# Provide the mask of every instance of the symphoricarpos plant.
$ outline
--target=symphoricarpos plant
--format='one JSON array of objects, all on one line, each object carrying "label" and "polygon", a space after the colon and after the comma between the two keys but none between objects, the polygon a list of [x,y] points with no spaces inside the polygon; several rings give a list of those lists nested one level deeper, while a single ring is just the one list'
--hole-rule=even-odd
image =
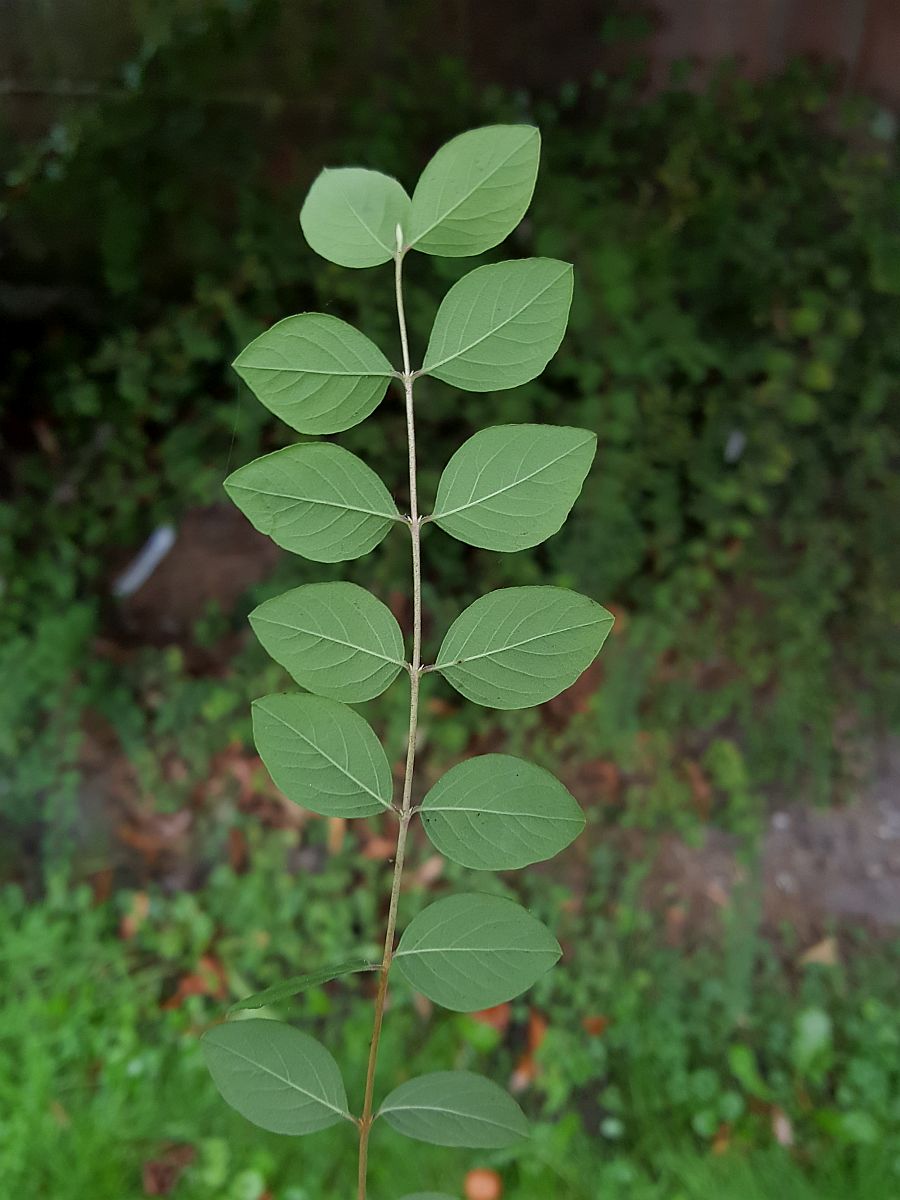
[{"label": "symphoricarpos plant", "polygon": [[[510,125],[467,131],[441,148],[426,166],[410,199],[398,180],[357,167],[324,171],[316,179],[301,210],[301,228],[314,251],[345,268],[369,268],[392,263],[401,360],[396,368],[365,334],[330,314],[306,313],[284,318],[250,344],[236,360],[235,369],[265,406],[302,435],[338,434],[370,416],[395,380],[407,415],[409,513],[400,513],[388,487],[361,459],[332,441],[305,441],[271,453],[232,473],[224,487],[254,525],[286,550],[323,563],[355,559],[375,549],[394,526],[405,527],[411,543],[412,629],[407,640],[390,610],[370,592],[348,581],[302,585],[257,607],[249,620],[264,648],[306,691],[266,696],[253,704],[254,741],[275,783],[291,801],[322,815],[345,818],[389,815],[396,824],[396,848],[380,965],[356,958],[288,981],[235,1007],[251,1009],[353,971],[377,970],[371,1041],[364,1092],[351,1106],[337,1061],[325,1046],[305,1032],[272,1019],[244,1018],[217,1025],[203,1037],[206,1061],[222,1097],[254,1124],[278,1133],[301,1136],[346,1121],[358,1140],[358,1198],[365,1200],[370,1136],[376,1121],[407,1137],[449,1146],[504,1147],[527,1135],[526,1117],[507,1091],[475,1073],[448,1070],[408,1079],[385,1096],[376,1096],[378,1051],[390,980],[397,976],[436,1004],[455,1011],[477,1011],[520,995],[557,961],[562,951],[552,933],[519,904],[475,890],[438,899],[408,923],[397,940],[402,879],[410,825],[417,816],[438,852],[474,871],[506,871],[551,858],[582,830],[585,817],[566,788],[544,769],[505,754],[485,754],[456,765],[416,804],[414,778],[420,691],[437,671],[466,699],[489,708],[520,709],[546,702],[572,684],[598,653],[612,626],[613,616],[590,598],[556,586],[514,586],[483,595],[455,618],[432,659],[422,651],[422,530],[493,551],[522,552],[558,532],[579,494],[595,453],[595,433],[577,428],[522,424],[484,428],[463,444],[444,467],[433,503],[423,509],[417,483],[414,389],[424,375],[452,388],[486,393],[521,385],[540,374],[563,340],[572,294],[572,266],[546,257],[519,259],[478,267],[451,287],[441,304],[422,360],[412,357],[404,311],[403,264],[410,251],[449,257],[474,256],[499,244],[518,224],[532,199],[541,140],[534,127]],[[388,759],[371,726],[350,705],[379,696],[403,674],[409,688],[409,728],[402,790],[395,796]]]}]

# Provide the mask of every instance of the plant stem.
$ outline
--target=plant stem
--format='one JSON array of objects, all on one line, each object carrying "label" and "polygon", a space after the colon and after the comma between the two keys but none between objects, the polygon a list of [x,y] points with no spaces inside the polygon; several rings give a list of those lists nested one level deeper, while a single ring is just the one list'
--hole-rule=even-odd
[{"label": "plant stem", "polygon": [[402,288],[402,266],[404,253],[399,228],[395,259],[395,295],[403,359],[402,381],[404,390],[408,441],[411,546],[412,550],[413,618],[412,658],[409,665],[410,683],[410,702],[407,752],[398,832],[383,954],[379,977],[366,1079],[363,1111],[359,1123],[358,1200],[366,1200],[368,1145],[373,1118],[373,1097],[378,1052],[388,987],[388,979],[393,957],[397,913],[409,825],[412,815],[411,805],[417,734],[419,688],[421,673],[421,610],[422,606],[420,538],[421,520],[418,510],[416,449],[413,396],[413,373],[411,369]]}]

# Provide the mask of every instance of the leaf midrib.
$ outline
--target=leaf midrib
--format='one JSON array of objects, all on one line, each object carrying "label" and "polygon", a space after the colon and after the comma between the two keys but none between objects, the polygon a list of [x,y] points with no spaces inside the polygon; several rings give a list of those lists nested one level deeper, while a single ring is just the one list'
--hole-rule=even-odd
[{"label": "leaf midrib", "polygon": [[438,812],[481,813],[487,816],[506,817],[519,817],[537,820],[556,821],[563,821],[582,824],[584,820],[580,817],[560,816],[553,814],[543,814],[502,809],[488,809],[483,806],[429,805],[423,806],[420,811],[425,815]]},{"label": "leaf midrib", "polygon": [[262,617],[256,616],[256,620],[304,634],[322,639],[357,651],[379,659],[385,662],[402,668],[407,665],[404,661],[391,658],[371,648],[360,646],[325,633],[320,630],[311,630],[269,617]]},{"label": "leaf midrib", "polygon": [[406,1111],[432,1113],[440,1113],[463,1118],[470,1121],[481,1123],[514,1133],[520,1137],[524,1136],[519,1129],[506,1123],[476,1114],[469,1113],[462,1109],[458,1110],[437,1105],[391,1105],[390,1107],[382,1106],[378,1115],[383,1116],[393,1113]]},{"label": "leaf midrib", "polygon": [[242,363],[238,359],[235,364],[245,370],[253,370],[280,373],[286,372],[300,375],[307,374],[340,377],[367,378],[392,378],[396,373],[392,367],[380,370],[357,370],[353,371],[331,370],[323,370],[305,367],[277,366],[269,366],[252,363]]},{"label": "leaf midrib", "polygon": [[[533,132],[488,173],[475,182],[469,191],[434,220],[430,226],[416,236],[414,240],[410,242],[410,248],[414,247],[440,224],[445,221],[462,205],[474,195],[477,190],[482,187],[500,170],[506,165],[515,154],[519,152],[535,137]],[[415,203],[415,193],[412,198],[414,209]]]},{"label": "leaf midrib", "polygon": [[360,214],[356,209],[348,195],[346,188],[342,186],[342,193],[347,206],[360,225],[381,248],[382,250],[386,251],[389,257],[393,256],[394,250],[383,242],[376,232],[368,225]]},{"label": "leaf midrib", "polygon": [[[427,363],[427,357],[422,369],[422,374],[431,374],[436,370],[468,353],[490,337],[493,336],[514,320],[535,303],[552,287],[556,284],[568,268],[564,267],[563,271],[538,292],[533,295],[518,309],[498,324],[470,343],[444,358],[436,363]],[[491,268],[481,268],[487,271]]]},{"label": "leaf midrib", "polygon": [[589,437],[583,441],[567,449],[564,453],[549,461],[527,475],[491,492],[470,501],[453,509],[437,511],[432,514],[432,519],[436,521],[456,514],[484,503],[514,488],[526,483],[538,475],[579,450],[590,442],[591,438]]},{"label": "leaf midrib", "polygon": [[278,721],[317,752],[356,785],[375,799],[387,810],[391,807],[390,801],[386,800],[380,796],[335,760],[330,757],[323,749],[282,717],[270,709],[261,707],[260,711],[264,712]]},{"label": "leaf midrib", "polygon": [[229,1046],[217,1043],[216,1048],[229,1054],[268,1075],[324,1107],[338,1114],[345,1119],[353,1121],[351,1114],[317,1095],[306,1090],[289,1078],[282,1075],[254,1059],[250,1058]]},{"label": "leaf midrib", "polygon": [[230,484],[233,489],[246,491],[256,495],[295,501],[299,503],[308,503],[362,514],[394,521],[402,521],[403,519],[399,512],[392,514],[364,508],[345,503],[286,493],[271,491],[254,486],[234,483]]},{"label": "leaf midrib", "polygon": [[392,957],[417,956],[434,953],[473,953],[513,951],[518,954],[550,954],[555,952],[549,948],[533,948],[509,945],[474,946],[468,944],[459,946],[441,947],[427,947],[419,949],[399,949],[395,951]]},{"label": "leaf midrib", "polygon": [[548,637],[569,633],[582,629],[590,628],[601,623],[609,623],[603,617],[596,620],[559,629],[551,630],[517,642],[491,649],[475,655],[470,655],[444,662],[436,662],[433,669],[440,670],[450,667],[456,667],[485,658],[492,658],[502,654]]}]

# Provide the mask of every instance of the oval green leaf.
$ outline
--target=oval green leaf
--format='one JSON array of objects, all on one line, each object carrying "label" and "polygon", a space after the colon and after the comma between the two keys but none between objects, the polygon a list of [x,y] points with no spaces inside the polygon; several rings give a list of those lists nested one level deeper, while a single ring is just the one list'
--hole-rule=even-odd
[{"label": "oval green leaf", "polygon": [[353,1120],[348,1111],[346,1093],[338,1066],[330,1052],[315,1039],[283,1023],[261,1019],[247,1019],[219,1025],[205,1034],[201,1043],[206,1063],[217,1089],[228,1104],[255,1125],[274,1133],[293,1135],[307,1134],[326,1129],[344,1119]]},{"label": "oval green leaf", "polygon": [[475,1148],[504,1148],[528,1136],[528,1122],[516,1101],[494,1082],[470,1071],[439,1071],[404,1082],[386,1098],[378,1113],[393,1129],[407,1137],[435,1145]]},{"label": "oval green leaf", "polygon": [[465,391],[482,392],[513,388],[538,376],[558,349],[566,329],[573,288],[572,265],[554,259],[534,258],[483,266],[471,272],[450,289],[438,310],[421,371]]},{"label": "oval green leaf", "polygon": [[325,816],[350,818],[370,816],[390,808],[392,796],[392,773],[382,746],[369,724],[357,712],[334,700],[306,694],[290,693],[265,696],[252,704],[253,736],[259,753],[275,784],[288,799],[309,810]]},{"label": "oval green leaf", "polygon": [[411,986],[444,1008],[465,1012],[477,1011],[511,999],[527,989],[559,959],[562,950],[549,930],[519,905],[505,898],[479,894],[462,894],[436,901],[415,917],[405,931],[393,958],[397,968]]},{"label": "oval green leaf", "polygon": [[559,530],[578,497],[594,456],[597,438],[593,432],[576,428],[536,425],[509,425],[485,429],[472,436],[451,458],[440,479],[432,520],[450,535],[467,544],[498,551],[511,552],[535,546]]},{"label": "oval green leaf", "polygon": [[249,344],[232,365],[263,405],[297,431],[308,434],[324,434],[344,431],[366,418],[381,402],[394,369],[379,348],[356,328],[337,318],[323,313],[305,313],[284,318]]},{"label": "oval green leaf", "polygon": [[345,449],[329,443],[311,443],[290,446],[252,461],[231,474],[223,484],[230,497],[257,529],[285,549],[318,562],[336,562],[359,558],[381,542],[394,522],[402,520],[395,503],[379,477],[362,460]]},{"label": "oval green leaf", "polygon": [[399,223],[405,237],[409,228],[410,200],[402,185],[395,179],[378,172],[360,168],[323,169],[314,182],[301,209],[300,221],[303,232],[312,249],[328,260],[344,267],[363,268],[385,263],[393,257],[397,248],[396,228]]},{"label": "oval green leaf", "polygon": [[543,768],[511,756],[492,753],[471,759],[453,766],[426,795],[420,810],[426,832],[438,851],[453,861],[475,870],[510,870],[551,858],[571,843],[581,832],[586,821],[579,805],[563,784]]},{"label": "oval green leaf", "polygon": [[540,154],[540,135],[537,128],[529,126],[495,125],[472,130],[459,135],[439,149],[424,170],[415,189],[412,201],[409,244],[419,251],[438,256],[458,257],[478,254],[498,244],[518,225],[530,203],[536,179]]},{"label": "oval green leaf", "polygon": [[364,959],[357,958],[328,966],[307,974],[291,977],[260,992],[247,997],[231,1006],[229,1012],[233,1013],[244,1010],[256,1010],[291,998],[309,989],[346,975],[377,970],[380,964],[371,963]]},{"label": "oval green leaf", "polygon": [[262,604],[250,614],[250,623],[263,647],[300,685],[317,694],[350,703],[361,702],[382,694],[405,664],[402,632],[387,607],[363,588],[347,582],[302,585]]},{"label": "oval green leaf", "polygon": [[501,589],[479,598],[456,619],[446,634],[434,667],[465,697],[484,706],[502,709],[520,709],[548,701],[572,684],[598,654],[613,624],[613,615],[591,599],[566,588],[532,586]]}]

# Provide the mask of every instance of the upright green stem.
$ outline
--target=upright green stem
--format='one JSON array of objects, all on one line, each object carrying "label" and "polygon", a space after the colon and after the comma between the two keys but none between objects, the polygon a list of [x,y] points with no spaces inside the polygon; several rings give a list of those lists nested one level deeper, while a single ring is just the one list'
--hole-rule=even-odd
[{"label": "upright green stem", "polygon": [[402,266],[404,254],[401,233],[398,226],[395,260],[395,294],[403,360],[402,380],[405,398],[408,444],[410,515],[409,522],[412,550],[413,618],[412,658],[409,665],[410,683],[410,706],[407,751],[399,825],[382,961],[379,976],[365,1088],[363,1111],[359,1121],[358,1200],[366,1200],[368,1143],[373,1120],[373,1098],[378,1052],[388,986],[388,979],[393,957],[398,904],[410,820],[417,731],[419,689],[421,674],[421,612],[422,606],[420,538],[421,522],[418,509],[416,451],[413,394],[413,374],[410,362],[402,288]]}]

